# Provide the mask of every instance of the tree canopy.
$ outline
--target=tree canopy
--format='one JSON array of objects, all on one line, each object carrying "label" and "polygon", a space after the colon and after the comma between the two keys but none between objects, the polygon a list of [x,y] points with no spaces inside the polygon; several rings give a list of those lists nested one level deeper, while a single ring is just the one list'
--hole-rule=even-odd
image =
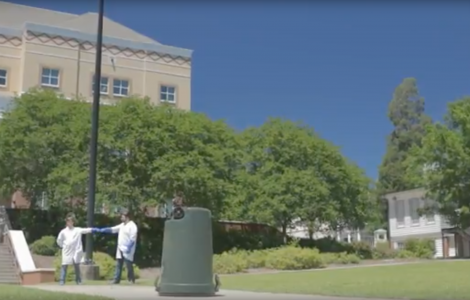
[{"label": "tree canopy", "polygon": [[420,147],[422,139],[425,133],[425,127],[431,123],[431,119],[425,113],[425,105],[424,98],[420,96],[417,86],[416,78],[405,78],[395,89],[388,108],[388,117],[394,127],[387,139],[387,146],[386,151],[379,169],[379,177],[375,193],[381,212],[381,221],[377,221],[383,226],[388,223],[388,203],[382,199],[383,195],[387,193],[401,191],[416,188],[415,183],[407,179],[406,173],[408,169],[407,160],[413,147]]},{"label": "tree canopy", "polygon": [[250,128],[241,135],[241,144],[245,153],[243,161],[245,166],[238,174],[238,178],[240,190],[237,204],[232,211],[238,219],[242,219],[273,224],[281,228],[284,234],[295,222],[301,222],[307,225],[316,224],[327,224],[334,228],[341,225],[348,226],[362,227],[368,218],[367,205],[370,201],[368,194],[368,179],[361,170],[349,162],[343,157],[338,149],[328,142],[322,139],[310,128],[302,124],[280,119],[272,118],[258,128]]},{"label": "tree canopy", "polygon": [[387,140],[387,149],[379,170],[379,187],[382,193],[400,191],[414,188],[413,184],[406,180],[404,175],[407,169],[406,162],[411,149],[415,146],[420,146],[423,137],[425,133],[425,127],[431,123],[431,119],[425,113],[424,97],[420,97],[415,78],[405,78],[402,82],[395,90],[388,109],[388,116],[394,128]]},{"label": "tree canopy", "polygon": [[[170,106],[153,106],[147,99],[135,98],[121,99],[116,106],[101,106],[98,148],[97,205],[115,205],[131,207],[155,206],[173,197],[175,193],[183,193],[186,204],[210,208],[215,217],[269,223],[285,231],[296,222],[302,222],[312,227],[316,224],[326,224],[334,228],[338,226],[363,227],[369,217],[370,198],[369,181],[362,170],[345,158],[338,148],[322,138],[311,128],[303,124],[281,119],[270,119],[262,126],[237,132],[222,121],[213,121],[203,114],[178,110]],[[2,188],[10,193],[19,190],[33,203],[46,193],[49,205],[61,205],[68,199],[86,199],[88,183],[90,124],[90,104],[79,100],[70,101],[52,91],[33,90],[15,99],[11,111],[5,113],[0,124],[0,183]]]},{"label": "tree canopy", "polygon": [[470,227],[470,173],[468,167],[470,163],[470,98],[467,97],[449,104],[445,122],[432,124],[426,127],[426,133],[422,141],[422,147],[416,147],[413,152],[413,156],[409,158],[408,180],[426,188],[431,198],[438,204],[424,209],[435,211],[447,218],[451,223],[464,229]]}]

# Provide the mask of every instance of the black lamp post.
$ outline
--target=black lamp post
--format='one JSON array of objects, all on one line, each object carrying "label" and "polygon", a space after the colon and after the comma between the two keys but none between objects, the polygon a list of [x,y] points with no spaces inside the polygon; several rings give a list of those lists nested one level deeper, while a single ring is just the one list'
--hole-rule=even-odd
[{"label": "black lamp post", "polygon": [[[89,175],[89,182],[87,202],[87,227],[92,228],[94,225],[95,201],[96,180],[97,162],[97,150],[98,136],[99,120],[100,98],[101,67],[102,59],[103,22],[104,6],[104,0],[99,0],[98,23],[96,48],[95,69],[92,110],[91,129],[90,154]],[[87,264],[93,264],[93,236],[89,233],[86,237],[86,255],[85,260]]]}]

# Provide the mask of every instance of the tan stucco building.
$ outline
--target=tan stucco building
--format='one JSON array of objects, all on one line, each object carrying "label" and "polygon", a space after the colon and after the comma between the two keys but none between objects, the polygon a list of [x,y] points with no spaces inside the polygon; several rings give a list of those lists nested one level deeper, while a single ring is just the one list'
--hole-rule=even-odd
[{"label": "tan stucco building", "polygon": [[[13,95],[22,93],[33,87],[51,88],[70,98],[78,96],[91,100],[93,85],[96,35],[98,18],[97,13],[88,13],[77,15],[26,6],[0,1],[0,109],[4,109]],[[148,96],[154,104],[170,103],[181,109],[190,110],[191,106],[190,92],[191,82],[191,50],[164,45],[105,17],[104,22],[101,91],[102,104],[112,104],[124,97],[132,95]]]}]

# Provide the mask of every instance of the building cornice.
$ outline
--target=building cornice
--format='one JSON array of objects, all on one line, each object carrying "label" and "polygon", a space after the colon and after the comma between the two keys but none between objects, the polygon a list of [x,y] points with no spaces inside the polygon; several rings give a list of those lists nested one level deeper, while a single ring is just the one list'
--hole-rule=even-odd
[{"label": "building cornice", "polygon": [[[34,23],[25,23],[24,29],[17,29],[4,27],[0,27],[0,34],[11,36],[22,37],[24,31],[34,34],[45,34],[51,36],[59,36],[74,39],[80,42],[88,42],[94,44],[96,43],[97,34],[91,34],[69,29]],[[153,52],[161,54],[165,54],[176,57],[181,57],[191,59],[192,55],[192,50],[158,44],[149,43],[132,41],[124,39],[106,36],[103,36],[103,44],[115,46],[121,48],[126,48],[136,50],[142,50],[148,52]]]},{"label": "building cornice", "polygon": [[5,27],[0,26],[0,34],[1,34],[8,37],[17,37],[21,39],[23,32],[23,30],[19,29],[17,29]]}]

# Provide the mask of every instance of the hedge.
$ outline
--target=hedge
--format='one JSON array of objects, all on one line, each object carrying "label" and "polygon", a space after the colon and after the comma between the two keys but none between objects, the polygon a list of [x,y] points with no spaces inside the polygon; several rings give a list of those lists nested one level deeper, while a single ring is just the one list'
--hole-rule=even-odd
[{"label": "hedge", "polygon": [[[267,249],[283,245],[282,235],[274,228],[262,225],[250,226],[244,226],[238,229],[228,229],[225,223],[213,222],[213,246],[215,254],[220,254],[234,248],[248,250]],[[24,231],[28,243],[31,247],[33,243],[45,236],[56,236],[64,226],[64,216],[69,212],[62,209],[52,208],[48,210],[20,209],[6,209],[13,229]],[[161,259],[162,245],[165,219],[159,218],[140,217],[134,220],[139,228],[139,235],[135,258],[135,263],[141,268],[159,266]],[[94,251],[106,253],[115,257],[117,237],[110,235],[94,235]],[[108,227],[119,223],[119,217],[100,214],[95,214],[95,227]],[[74,210],[78,226],[86,226],[86,211]],[[85,235],[82,240],[85,242]]]}]

